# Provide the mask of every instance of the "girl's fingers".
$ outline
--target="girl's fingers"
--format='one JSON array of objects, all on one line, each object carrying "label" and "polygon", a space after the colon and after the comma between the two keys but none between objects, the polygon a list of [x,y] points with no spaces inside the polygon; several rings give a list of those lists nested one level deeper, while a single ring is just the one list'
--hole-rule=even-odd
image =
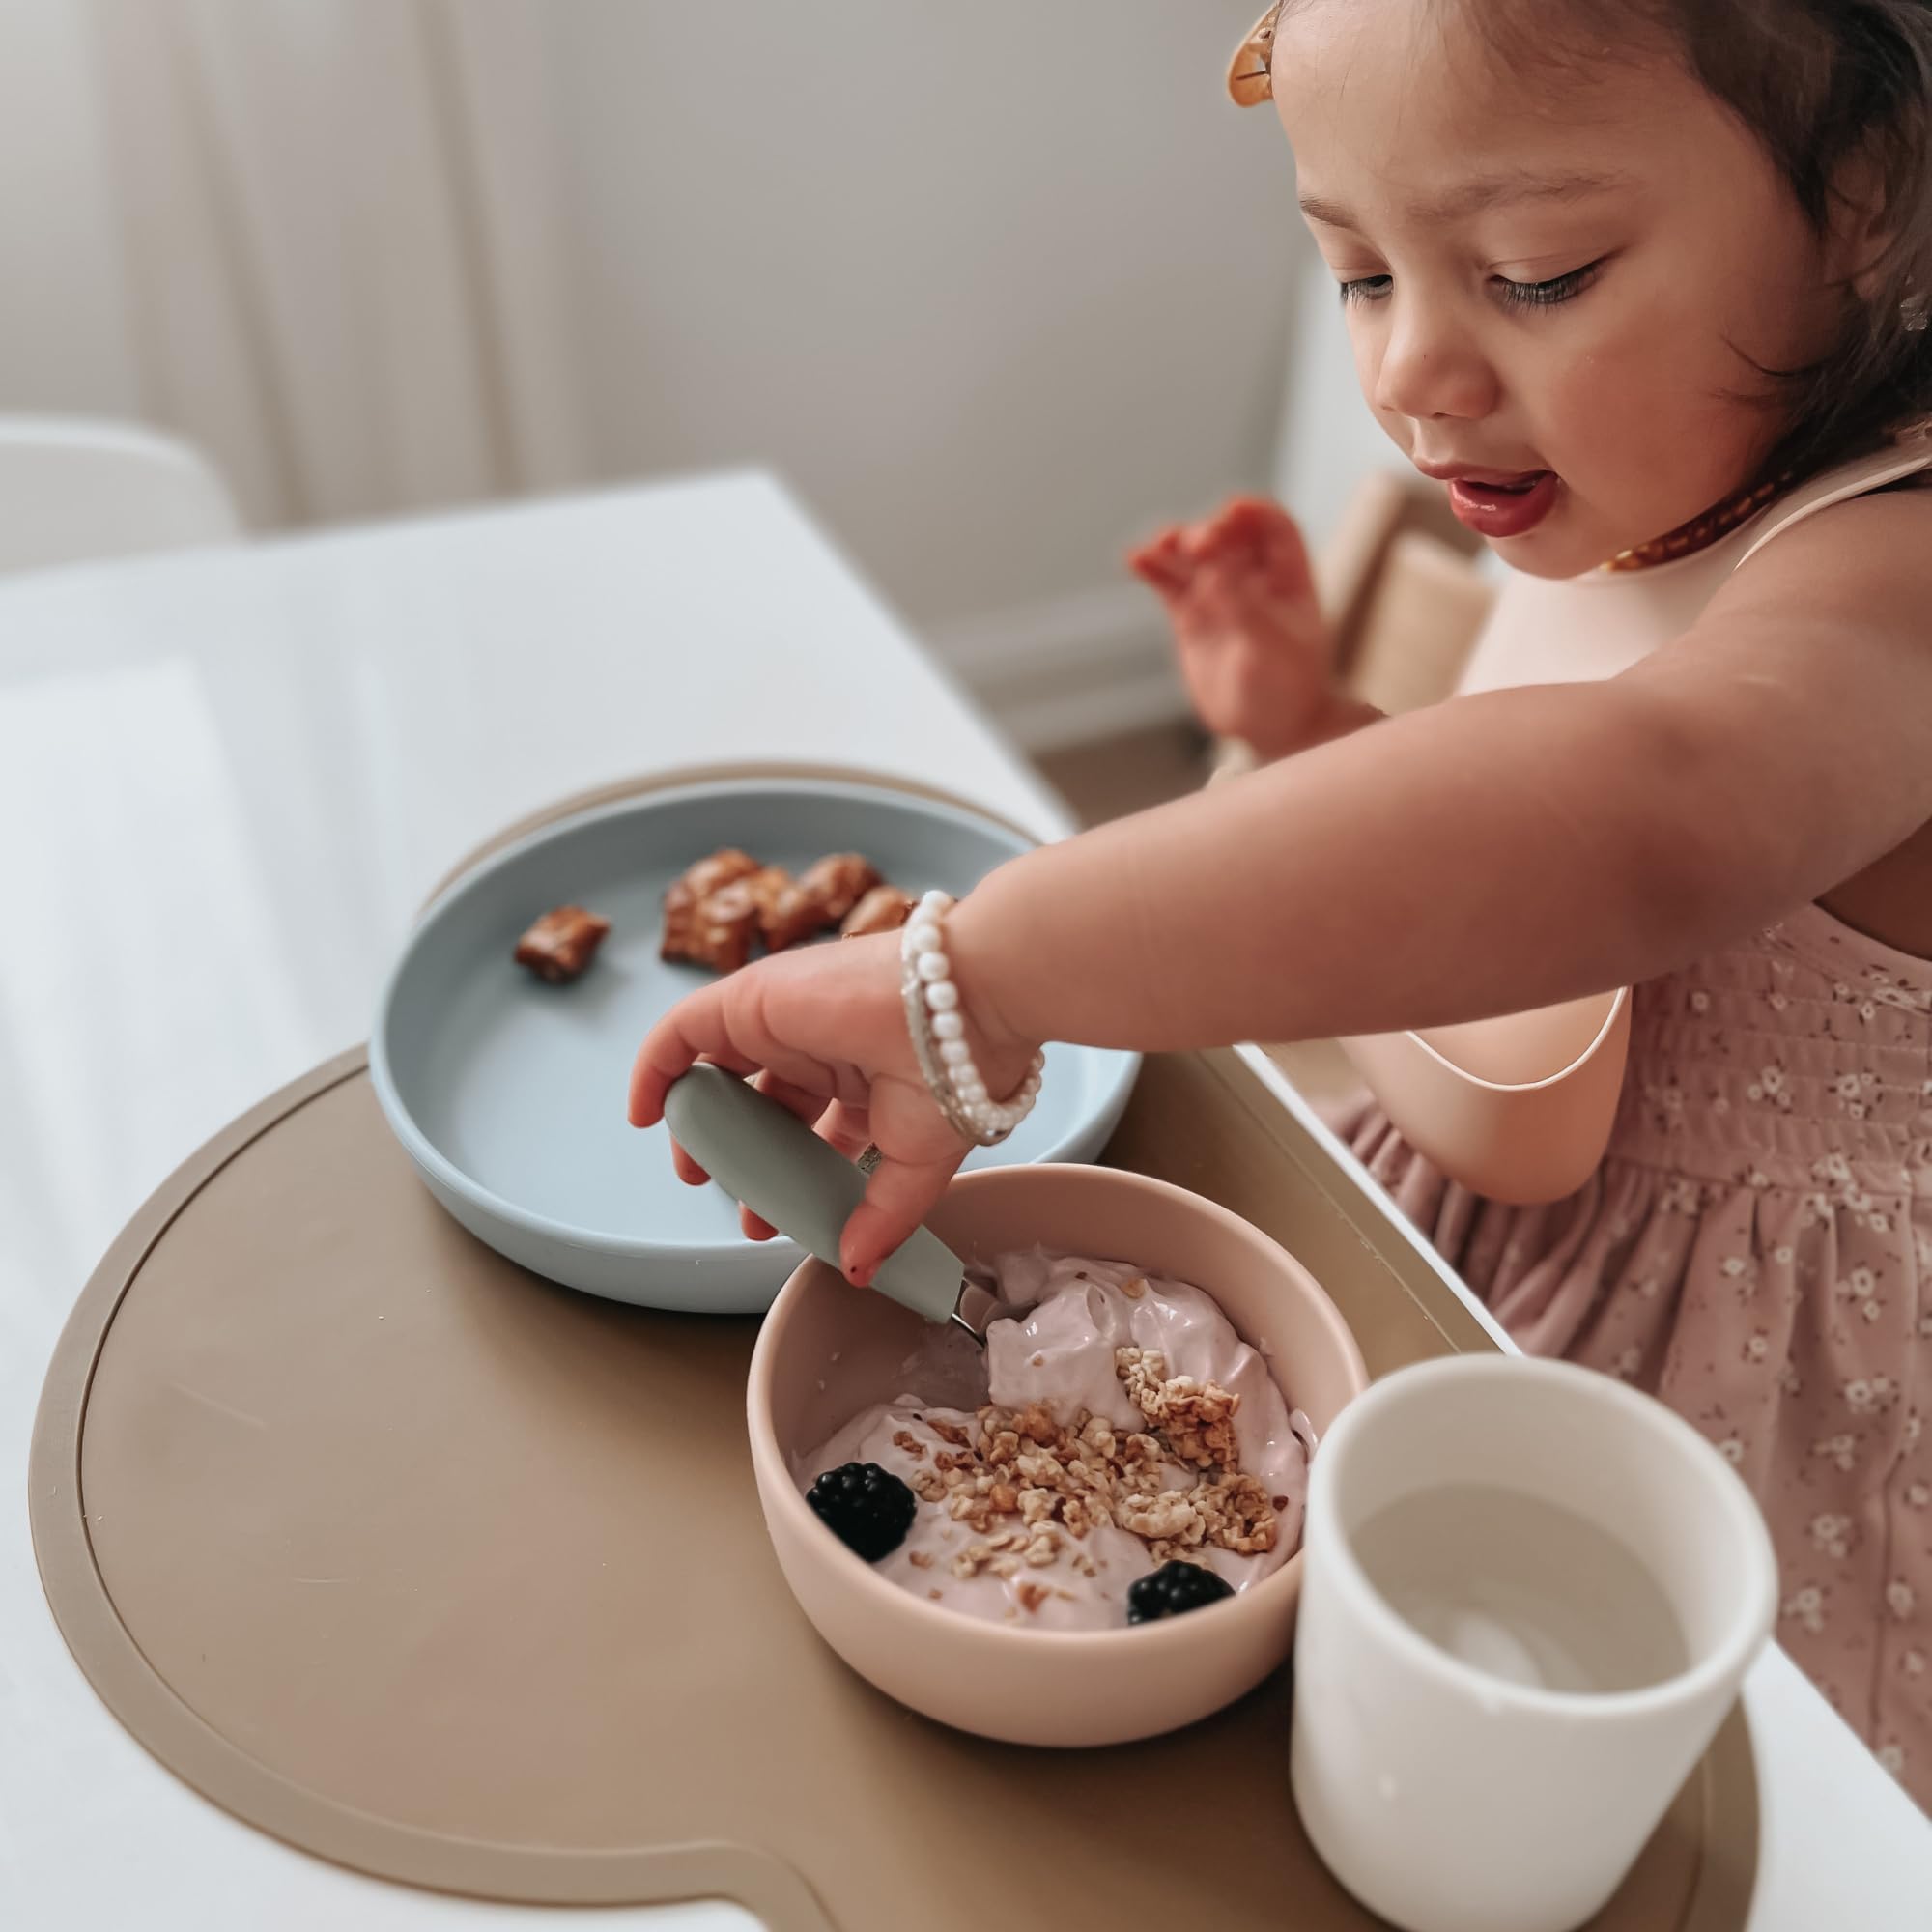
[{"label": "girl's fingers", "polygon": [[868,1286],[881,1264],[905,1241],[939,1201],[968,1151],[962,1147],[957,1154],[939,1161],[912,1163],[884,1159],[870,1176],[864,1199],[845,1225],[840,1247],[841,1264],[848,1280],[859,1286]]},{"label": "girl's fingers", "polygon": [[867,1110],[835,1101],[824,1110],[817,1122],[817,1133],[848,1159],[856,1161],[871,1142]]},{"label": "girl's fingers", "polygon": [[767,1067],[755,1080],[760,1091],[780,1102],[847,1158],[855,1161],[871,1142],[866,1107],[830,1099],[823,1091],[785,1080]]},{"label": "girl's fingers", "polygon": [[781,1077],[767,1067],[759,1073],[754,1083],[759,1091],[784,1107],[808,1125],[815,1127],[827,1105],[827,1096]]},{"label": "girl's fingers", "polygon": [[1268,498],[1256,497],[1237,497],[1228,502],[1213,521],[1213,525],[1226,540],[1239,545],[1260,547],[1271,542],[1284,529],[1294,529],[1293,521],[1279,504]]},{"label": "girl's fingers", "polygon": [[1264,552],[1264,567],[1269,587],[1278,597],[1299,597],[1313,590],[1313,571],[1305,541],[1298,526],[1291,520],[1283,518],[1278,527],[1271,532]]},{"label": "girl's fingers", "polygon": [[648,1128],[662,1120],[665,1095],[671,1085],[701,1058],[743,1075],[758,1070],[758,1064],[740,1050],[730,1036],[719,988],[711,987],[679,1003],[649,1031],[634,1062],[628,1094],[628,1117],[632,1125]]},{"label": "girl's fingers", "polygon": [[1190,579],[1205,565],[1214,560],[1219,548],[1217,519],[1187,526],[1178,533],[1177,547],[1180,562]]},{"label": "girl's fingers", "polygon": [[641,1128],[656,1125],[663,1116],[664,1098],[670,1085],[699,1058],[697,1049],[686,1040],[678,1025],[678,1009],[652,1028],[635,1057],[628,1089],[627,1117],[633,1126]]},{"label": "girl's fingers", "polygon": [[1190,562],[1197,566],[1223,561],[1254,547],[1259,526],[1253,500],[1236,498],[1222,507],[1217,513],[1189,527],[1184,544]]},{"label": "girl's fingers", "polygon": [[1200,620],[1217,636],[1224,636],[1244,614],[1239,583],[1224,563],[1218,561],[1204,568],[1197,577],[1195,588],[1195,611]]},{"label": "girl's fingers", "polygon": [[1296,522],[1277,504],[1262,497],[1237,497],[1189,533],[1189,549],[1196,567],[1213,562],[1264,577],[1271,585],[1297,586],[1308,574],[1305,545]]},{"label": "girl's fingers", "polygon": [[1163,596],[1178,594],[1186,587],[1187,574],[1181,554],[1179,530],[1171,527],[1128,553],[1127,563],[1130,570]]},{"label": "girl's fingers", "polygon": [[1277,505],[1261,499],[1238,499],[1226,513],[1231,553],[1251,568],[1259,584],[1273,600],[1293,600],[1313,594],[1313,572],[1304,537],[1297,523]]}]

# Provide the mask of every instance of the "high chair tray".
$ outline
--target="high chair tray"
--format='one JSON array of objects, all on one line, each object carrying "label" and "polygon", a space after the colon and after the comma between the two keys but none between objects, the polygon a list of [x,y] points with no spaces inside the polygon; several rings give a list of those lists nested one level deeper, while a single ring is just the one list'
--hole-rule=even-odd
[{"label": "high chair tray", "polygon": [[[916,1719],[853,1677],[816,1638],[778,1576],[747,1464],[742,1400],[754,1322],[646,1311],[552,1287],[475,1241],[436,1206],[383,1121],[358,1049],[275,1094],[184,1164],[133,1219],[86,1286],[54,1355],[36,1424],[29,1475],[36,1553],[58,1626],[104,1702],[157,1759],[231,1813],[315,1854],[390,1880],[501,1900],[582,1904],[731,1898],[778,1932],[1180,1922],[1339,1932],[1374,1923],[1327,1877],[1303,1839],[1289,1794],[1287,1674],[1218,1719],[1151,1746],[1060,1754],[989,1745]],[[1285,1241],[1342,1306],[1374,1374],[1430,1355],[1492,1346],[1479,1322],[1236,1055],[1153,1059],[1106,1158],[1210,1194]],[[1758,1821],[1749,1738],[1735,1713],[1598,1926],[1742,1932],[1756,1863]]]}]

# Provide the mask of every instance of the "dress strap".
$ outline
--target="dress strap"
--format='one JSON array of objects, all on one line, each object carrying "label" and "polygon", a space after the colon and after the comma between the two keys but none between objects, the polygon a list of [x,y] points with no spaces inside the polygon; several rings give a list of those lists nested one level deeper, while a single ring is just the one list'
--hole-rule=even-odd
[{"label": "dress strap", "polygon": [[1894,434],[1891,446],[1815,478],[1767,510],[1763,524],[1733,567],[1740,567],[1773,539],[1820,511],[1883,489],[1932,469],[1932,417]]}]

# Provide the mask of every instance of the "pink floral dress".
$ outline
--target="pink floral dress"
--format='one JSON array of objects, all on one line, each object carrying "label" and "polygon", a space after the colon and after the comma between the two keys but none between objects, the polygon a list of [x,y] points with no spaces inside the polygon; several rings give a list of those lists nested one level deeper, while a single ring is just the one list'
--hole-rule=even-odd
[{"label": "pink floral dress", "polygon": [[[1634,992],[1630,1065],[1605,1162],[1577,1195],[1549,1207],[1509,1208],[1469,1195],[1411,1150],[1372,1103],[1350,1125],[1355,1151],[1527,1350],[1577,1360],[1653,1391],[1698,1426],[1748,1479],[1772,1524],[1782,1577],[1778,1639],[1923,1806],[1932,1811],[1932,963],[1894,952],[1808,905],[1767,931]],[[1930,439],[1820,479],[1711,551],[1654,572],[1510,586],[1472,664],[1464,688],[1610,673],[1685,629],[1729,569],[1802,515],[1932,466]],[[1547,660],[1554,640],[1583,646],[1560,671]]]}]

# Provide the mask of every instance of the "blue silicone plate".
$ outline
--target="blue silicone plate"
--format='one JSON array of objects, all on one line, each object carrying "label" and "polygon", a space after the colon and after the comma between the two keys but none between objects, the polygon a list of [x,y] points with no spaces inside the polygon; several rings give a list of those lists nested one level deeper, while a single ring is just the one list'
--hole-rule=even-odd
[{"label": "blue silicone plate", "polygon": [[[662,894],[692,862],[726,845],[798,871],[826,852],[860,851],[905,891],[962,894],[1028,842],[1014,832],[967,809],[863,783],[794,779],[700,784],[654,792],[582,813],[529,836],[463,876],[425,913],[383,992],[369,1053],[374,1089],[392,1127],[437,1199],[471,1233],[518,1264],[579,1290],[656,1308],[725,1314],[762,1312],[801,1257],[789,1242],[750,1243],[737,1231],[736,1207],[716,1188],[689,1189],[674,1178],[664,1129],[637,1132],[624,1120],[629,1065],[649,1025],[708,975],[658,959]],[[968,1164],[1089,1160],[1100,1151],[1124,1109],[1140,1062],[1130,1053],[1054,1046],[1035,1115],[1000,1149],[977,1151]],[[568,986],[546,985],[511,960],[517,936],[547,908],[576,901],[609,918],[612,928],[587,974]]]}]

